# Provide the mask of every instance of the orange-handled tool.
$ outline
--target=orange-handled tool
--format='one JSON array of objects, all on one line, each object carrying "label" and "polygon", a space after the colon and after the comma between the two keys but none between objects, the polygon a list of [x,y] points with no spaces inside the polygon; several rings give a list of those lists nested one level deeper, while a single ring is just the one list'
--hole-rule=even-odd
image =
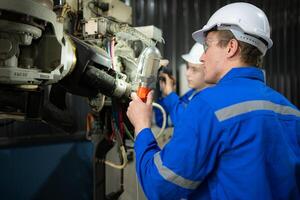
[{"label": "orange-handled tool", "polygon": [[152,90],[151,89],[146,87],[140,86],[137,91],[137,95],[140,97],[143,102],[146,102],[148,93]]}]

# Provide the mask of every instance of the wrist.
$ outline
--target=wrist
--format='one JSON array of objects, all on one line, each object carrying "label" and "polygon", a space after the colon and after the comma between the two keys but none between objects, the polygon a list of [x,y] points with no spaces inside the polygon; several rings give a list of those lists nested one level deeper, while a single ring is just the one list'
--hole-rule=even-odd
[{"label": "wrist", "polygon": [[147,126],[142,126],[140,127],[135,127],[135,137],[139,136],[137,135],[140,134],[142,130],[146,128],[151,128]]}]

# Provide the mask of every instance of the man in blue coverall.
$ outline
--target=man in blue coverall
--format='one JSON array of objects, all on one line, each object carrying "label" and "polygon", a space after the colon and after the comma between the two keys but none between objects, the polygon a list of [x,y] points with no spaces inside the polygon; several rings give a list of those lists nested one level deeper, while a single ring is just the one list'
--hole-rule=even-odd
[{"label": "man in blue coverall", "polygon": [[163,149],[159,148],[151,131],[151,108],[152,94],[148,96],[147,102],[143,103],[136,94],[132,94],[132,100],[128,109],[127,114],[135,128],[136,138],[135,144],[136,160],[136,169],[139,180],[147,197],[151,200],[162,199],[249,199],[253,200],[262,199],[300,199],[300,111],[283,96],[269,87],[265,85],[262,71],[259,67],[262,57],[272,45],[269,22],[264,12],[258,8],[248,3],[233,3],[223,7],[214,13],[204,27],[193,34],[193,38],[205,46],[205,53],[200,57],[205,67],[205,82],[217,84],[198,93],[197,93],[186,109],[178,125],[174,129],[173,137]]},{"label": "man in blue coverall", "polygon": [[[160,88],[162,95],[158,100],[158,102],[165,110],[167,114],[169,114],[173,125],[176,126],[182,113],[188,104],[195,94],[208,86],[204,80],[204,67],[202,62],[200,62],[200,56],[204,53],[203,45],[197,43],[193,45],[193,46],[188,54],[183,54],[182,57],[186,62],[186,77],[188,85],[191,89],[184,94],[183,96],[179,97],[174,90],[174,84],[175,86],[174,78],[170,77],[167,73],[160,72],[159,76],[164,79],[160,79]],[[158,126],[162,126],[162,115],[160,110],[154,109],[156,123]]]}]

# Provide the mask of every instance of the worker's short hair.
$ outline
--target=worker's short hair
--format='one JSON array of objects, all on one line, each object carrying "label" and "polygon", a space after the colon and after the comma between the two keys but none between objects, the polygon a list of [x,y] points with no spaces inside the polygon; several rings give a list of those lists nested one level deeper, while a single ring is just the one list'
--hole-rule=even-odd
[{"label": "worker's short hair", "polygon": [[[254,66],[262,67],[262,63],[263,59],[262,54],[256,47],[247,43],[240,41],[237,40],[239,44],[241,50],[240,52],[241,60],[245,63]],[[220,30],[219,29],[218,34],[219,39],[221,39],[218,44],[221,47],[225,47],[231,39],[235,39],[235,38],[231,31],[227,30]]]}]

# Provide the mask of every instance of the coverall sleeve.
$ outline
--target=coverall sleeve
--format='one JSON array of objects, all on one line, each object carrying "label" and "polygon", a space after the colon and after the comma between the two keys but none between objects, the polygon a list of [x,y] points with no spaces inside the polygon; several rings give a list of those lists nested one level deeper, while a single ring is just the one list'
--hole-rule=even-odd
[{"label": "coverall sleeve", "polygon": [[144,191],[147,197],[152,200],[161,199],[186,199],[201,186],[201,182],[203,182],[208,174],[213,170],[218,155],[224,150],[226,142],[227,135],[220,126],[212,110],[206,102],[199,98],[192,101],[176,127],[172,138],[164,148],[160,150],[150,129],[143,129],[137,138],[135,143],[136,161],[136,169],[139,180]]},{"label": "coverall sleeve", "polygon": [[186,108],[187,104],[188,103],[183,100],[187,99],[184,95],[181,99],[175,92],[172,92],[162,100],[163,107],[166,109],[167,113],[169,113],[171,120],[174,126],[176,126],[178,123],[179,119]]}]

